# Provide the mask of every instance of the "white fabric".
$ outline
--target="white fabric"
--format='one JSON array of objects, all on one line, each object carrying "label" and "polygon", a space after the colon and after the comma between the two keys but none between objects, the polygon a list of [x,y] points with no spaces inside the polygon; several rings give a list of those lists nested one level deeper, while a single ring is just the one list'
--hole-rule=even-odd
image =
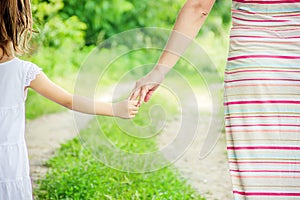
[{"label": "white fabric", "polygon": [[29,175],[29,165],[27,149],[25,141],[25,105],[26,93],[25,88],[30,85],[30,82],[35,79],[37,74],[41,73],[41,69],[29,62],[23,61],[15,57],[13,60],[0,64],[0,96],[1,94],[0,103],[0,200],[32,200],[32,194],[31,181]]}]

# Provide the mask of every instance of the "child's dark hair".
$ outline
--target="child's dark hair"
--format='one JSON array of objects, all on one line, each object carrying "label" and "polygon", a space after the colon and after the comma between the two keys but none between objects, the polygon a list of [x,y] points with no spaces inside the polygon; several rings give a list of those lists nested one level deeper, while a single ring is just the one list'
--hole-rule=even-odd
[{"label": "child's dark hair", "polygon": [[9,56],[9,52],[8,45],[11,42],[15,51],[18,53],[24,53],[27,49],[27,43],[30,39],[32,32],[32,16],[30,4],[30,0],[1,0],[0,3],[0,47],[3,51],[3,53],[0,57],[3,57],[5,54]]}]

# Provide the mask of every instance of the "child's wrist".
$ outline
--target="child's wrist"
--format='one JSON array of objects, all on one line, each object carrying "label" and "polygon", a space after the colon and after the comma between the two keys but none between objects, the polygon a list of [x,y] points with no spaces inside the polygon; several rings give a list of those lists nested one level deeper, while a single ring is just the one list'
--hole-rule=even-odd
[{"label": "child's wrist", "polygon": [[109,104],[112,105],[110,107],[111,111],[110,112],[110,116],[114,117],[118,117],[117,110],[117,103],[113,103]]},{"label": "child's wrist", "polygon": [[97,115],[101,115],[113,117],[115,116],[114,109],[114,105],[113,103],[99,102],[99,100],[96,104],[96,113]]}]

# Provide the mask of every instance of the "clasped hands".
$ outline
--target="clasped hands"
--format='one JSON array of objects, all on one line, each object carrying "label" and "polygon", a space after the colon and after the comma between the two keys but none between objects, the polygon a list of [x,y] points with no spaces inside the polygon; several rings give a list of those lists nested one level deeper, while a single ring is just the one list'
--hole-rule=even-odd
[{"label": "clasped hands", "polygon": [[[130,117],[126,117],[125,111],[123,116],[119,116],[122,118],[133,118],[138,111],[138,109],[142,104],[144,102],[148,102],[152,96],[154,92],[160,85],[164,79],[165,78],[165,74],[168,72],[169,68],[165,67],[161,67],[161,68],[156,67],[150,72],[145,76],[137,81],[136,82],[135,86],[130,94],[128,99],[127,101],[129,109],[127,110]],[[131,107],[132,109],[129,108]]]},{"label": "clasped hands", "polygon": [[129,97],[129,100],[138,100],[137,104],[138,104],[139,108],[141,106],[143,102],[148,102],[156,89],[157,89],[163,80],[164,80],[165,76],[164,70],[160,70],[156,68],[155,68],[145,76],[137,81],[136,84]]}]

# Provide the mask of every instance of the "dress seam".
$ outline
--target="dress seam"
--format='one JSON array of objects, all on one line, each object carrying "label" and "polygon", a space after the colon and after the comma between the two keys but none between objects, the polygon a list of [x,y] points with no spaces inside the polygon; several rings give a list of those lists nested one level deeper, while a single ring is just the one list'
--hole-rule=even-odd
[{"label": "dress seam", "polygon": [[10,143],[0,144],[0,148],[2,146],[10,146],[21,145],[25,145],[24,141],[20,141],[15,143]]},{"label": "dress seam", "polygon": [[21,177],[14,179],[12,179],[0,180],[0,184],[2,184],[14,182],[18,182],[23,181],[27,179],[28,181],[32,181],[31,180],[29,176],[27,177]]},{"label": "dress seam", "polygon": [[4,111],[9,110],[20,108],[21,106],[25,105],[25,102],[22,102],[18,104],[13,106],[5,107],[0,107],[0,111]]}]

